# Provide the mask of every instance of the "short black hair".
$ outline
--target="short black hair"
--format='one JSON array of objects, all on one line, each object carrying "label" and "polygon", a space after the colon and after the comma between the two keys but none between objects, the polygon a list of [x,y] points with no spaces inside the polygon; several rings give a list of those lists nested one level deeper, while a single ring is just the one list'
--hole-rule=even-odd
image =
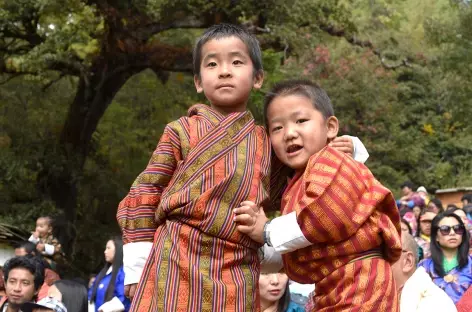
[{"label": "short black hair", "polygon": [[401,185],[402,190],[405,187],[407,187],[413,190],[414,188],[414,184],[410,181],[406,181],[402,184]]},{"label": "short black hair", "polygon": [[198,38],[193,51],[193,65],[194,75],[200,76],[200,70],[202,54],[201,54],[203,46],[209,41],[215,39],[219,39],[231,37],[237,37],[245,44],[254,67],[254,74],[256,74],[263,70],[262,59],[262,54],[259,42],[256,37],[248,32],[247,30],[240,26],[231,24],[222,23],[211,26],[207,29],[202,36]]},{"label": "short black hair", "polygon": [[4,273],[4,279],[6,284],[7,282],[10,271],[14,269],[21,268],[28,270],[34,277],[34,288],[37,292],[44,283],[44,267],[41,260],[35,256],[29,255],[24,256],[15,257],[8,260],[5,264],[3,269]]},{"label": "short black hair", "polygon": [[472,193],[467,193],[469,194],[464,194],[461,199],[461,201],[462,201],[466,200],[468,203],[468,204],[472,203]]},{"label": "short black hair", "polygon": [[17,249],[24,248],[27,254],[35,255],[35,256],[37,255],[36,246],[35,244],[29,241],[21,241],[23,242],[19,242],[15,247],[15,249]]},{"label": "short black hair", "polygon": [[322,113],[323,117],[326,119],[334,115],[334,110],[330,99],[325,90],[321,88],[318,84],[309,80],[299,79],[288,80],[282,81],[274,85],[270,92],[267,93],[264,100],[264,116],[266,125],[268,124],[267,115],[268,108],[274,99],[279,96],[300,95],[310,99],[315,109]]},{"label": "short black hair", "polygon": [[437,239],[439,224],[442,219],[449,217],[456,219],[461,226],[465,228],[464,233],[462,236],[462,241],[458,248],[457,256],[458,262],[458,268],[461,269],[468,265],[469,257],[469,249],[470,245],[469,240],[469,234],[461,218],[452,211],[447,211],[437,215],[432,221],[431,230],[431,237],[430,241],[431,257],[433,261],[435,271],[440,277],[444,277],[447,273],[444,271],[443,262],[444,256],[440,245]]}]

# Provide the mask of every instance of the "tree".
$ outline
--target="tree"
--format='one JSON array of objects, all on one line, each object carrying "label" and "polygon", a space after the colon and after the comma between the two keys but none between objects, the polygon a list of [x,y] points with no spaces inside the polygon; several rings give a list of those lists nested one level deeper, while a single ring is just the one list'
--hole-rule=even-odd
[{"label": "tree", "polygon": [[[220,22],[242,23],[259,35],[264,47],[271,47],[286,52],[304,44],[297,34],[341,29],[347,34],[354,30],[342,1],[319,1],[299,0],[289,4],[279,0],[261,1],[244,0],[238,1],[168,0],[107,0],[22,0],[1,0],[0,5],[0,74],[6,74],[6,80],[25,74],[40,80],[46,89],[66,76],[77,77],[77,87],[74,98],[70,103],[65,121],[57,140],[57,147],[52,149],[54,156],[46,155],[43,160],[43,170],[38,177],[38,183],[73,224],[76,216],[77,196],[77,182],[81,177],[82,169],[90,151],[93,135],[101,118],[117,93],[132,76],[146,69],[151,69],[165,83],[170,71],[191,72],[191,44],[198,30]],[[55,164],[48,163],[48,159],[55,159]]]}]

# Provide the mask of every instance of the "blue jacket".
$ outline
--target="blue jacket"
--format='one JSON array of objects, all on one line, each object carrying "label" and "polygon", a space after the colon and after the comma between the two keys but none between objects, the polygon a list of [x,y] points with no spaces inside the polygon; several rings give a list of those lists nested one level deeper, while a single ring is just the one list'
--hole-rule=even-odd
[{"label": "blue jacket", "polygon": [[[124,294],[124,279],[125,275],[122,267],[121,267],[116,277],[114,293],[114,297],[117,297],[123,304],[125,308],[125,312],[129,311],[130,305],[130,301]],[[95,300],[95,312],[98,312],[98,308],[105,303],[105,299],[106,291],[111,280],[112,272],[110,272],[103,277],[99,282],[97,289]],[[95,280],[92,286],[89,290],[88,295],[88,299],[91,299],[92,292],[98,280]]]}]

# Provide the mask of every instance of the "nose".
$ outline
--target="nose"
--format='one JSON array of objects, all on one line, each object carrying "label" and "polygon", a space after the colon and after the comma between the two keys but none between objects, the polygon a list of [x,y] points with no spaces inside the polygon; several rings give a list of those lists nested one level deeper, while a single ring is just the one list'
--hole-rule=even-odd
[{"label": "nose", "polygon": [[278,274],[271,274],[270,279],[271,286],[272,285],[278,285],[279,283],[279,279]]},{"label": "nose", "polygon": [[21,293],[21,283],[18,282],[14,285],[13,290],[14,292]]},{"label": "nose", "polygon": [[288,141],[293,139],[297,137],[297,131],[293,128],[295,127],[290,126],[286,126],[285,128],[284,139]]},{"label": "nose", "polygon": [[230,78],[232,74],[231,73],[231,69],[229,65],[227,64],[222,64],[220,67],[219,78]]}]

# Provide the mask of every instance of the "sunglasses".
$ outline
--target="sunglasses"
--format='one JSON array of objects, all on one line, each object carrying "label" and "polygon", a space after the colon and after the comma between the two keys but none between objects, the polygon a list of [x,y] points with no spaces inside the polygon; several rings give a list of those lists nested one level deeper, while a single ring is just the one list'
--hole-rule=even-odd
[{"label": "sunglasses", "polygon": [[449,235],[449,234],[452,228],[454,232],[454,233],[460,235],[464,234],[465,229],[463,225],[457,224],[458,225],[450,226],[444,225],[439,227],[439,231],[443,236]]}]

